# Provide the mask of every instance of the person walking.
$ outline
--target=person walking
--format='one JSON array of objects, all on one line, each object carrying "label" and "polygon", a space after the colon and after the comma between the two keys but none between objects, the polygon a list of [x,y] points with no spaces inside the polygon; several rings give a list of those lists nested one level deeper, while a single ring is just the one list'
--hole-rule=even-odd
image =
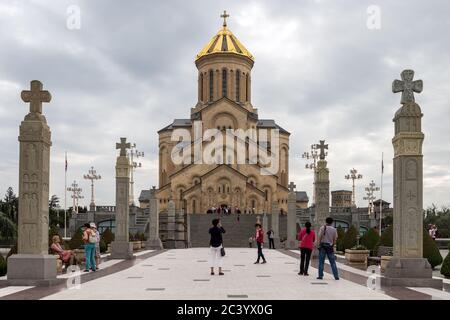
[{"label": "person walking", "polygon": [[249,248],[252,248],[254,239],[253,236],[250,236],[249,239]]},{"label": "person walking", "polygon": [[306,221],[305,227],[299,231],[297,239],[299,240],[300,256],[300,270],[298,274],[301,275],[308,276],[308,270],[311,256],[315,240],[315,232],[311,228],[311,223]]},{"label": "person walking", "polygon": [[212,220],[212,226],[209,230],[210,238],[210,243],[211,265],[210,263],[211,269],[211,275],[214,275],[214,267],[218,267],[219,275],[225,275],[222,271],[222,258],[223,240],[222,235],[225,231],[220,222],[220,219],[217,218]]},{"label": "person walking", "polygon": [[256,241],[258,250],[258,254],[257,261],[253,264],[259,264],[260,258],[264,259],[262,263],[264,264],[267,262],[264,256],[262,251],[264,240],[264,233],[261,224],[257,223],[256,225],[255,223],[256,233],[255,239]]},{"label": "person walking", "polygon": [[83,233],[83,239],[85,246],[85,260],[86,260],[84,273],[85,272],[89,272],[90,269],[95,272],[96,271],[95,256],[95,245],[97,241],[97,238],[95,232],[91,227],[89,223],[85,223],[87,224],[84,224],[85,229]]},{"label": "person walking", "polygon": [[269,240],[269,249],[275,249],[274,240],[274,232],[271,227],[268,232],[267,231],[267,235]]},{"label": "person walking", "polygon": [[324,275],[323,272],[324,269],[325,257],[328,257],[330,264],[335,280],[339,280],[338,270],[336,264],[336,259],[334,253],[334,246],[338,237],[336,229],[332,226],[333,220],[330,216],[326,220],[326,224],[320,228],[318,237],[319,247],[319,260],[318,275],[317,279],[322,280]]}]

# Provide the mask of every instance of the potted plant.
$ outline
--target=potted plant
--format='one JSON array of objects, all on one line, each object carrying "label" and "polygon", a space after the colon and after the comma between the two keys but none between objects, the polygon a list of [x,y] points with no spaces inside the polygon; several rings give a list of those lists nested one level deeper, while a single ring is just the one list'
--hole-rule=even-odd
[{"label": "potted plant", "polygon": [[362,245],[358,245],[356,246],[355,246],[350,249],[346,249],[345,252],[345,256],[346,260],[350,263],[359,264],[367,264],[367,259],[369,255],[370,251],[364,246]]}]

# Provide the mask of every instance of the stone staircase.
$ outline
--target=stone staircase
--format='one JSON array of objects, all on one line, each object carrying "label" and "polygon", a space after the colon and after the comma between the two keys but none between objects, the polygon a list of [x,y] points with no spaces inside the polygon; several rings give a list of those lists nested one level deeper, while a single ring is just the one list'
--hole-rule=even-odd
[{"label": "stone staircase", "polygon": [[[234,213],[230,215],[221,217],[221,223],[226,232],[223,237],[225,247],[248,247],[248,240],[250,236],[254,236],[255,232],[255,225],[257,217],[256,215],[250,215],[241,214],[239,223],[237,221],[237,217]],[[208,247],[210,238],[208,231],[212,224],[212,220],[217,216],[214,214],[192,214],[190,217],[190,241],[192,247]],[[270,228],[270,215],[268,215],[268,225]]]}]

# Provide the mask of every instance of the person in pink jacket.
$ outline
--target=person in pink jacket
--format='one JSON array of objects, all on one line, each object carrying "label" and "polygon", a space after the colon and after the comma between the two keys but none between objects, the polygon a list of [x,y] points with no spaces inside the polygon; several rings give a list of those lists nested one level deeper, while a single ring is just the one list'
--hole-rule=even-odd
[{"label": "person in pink jacket", "polygon": [[311,256],[315,241],[315,232],[311,229],[311,225],[310,221],[305,223],[305,228],[301,229],[298,234],[299,246],[301,254],[300,265],[300,271],[297,275],[303,275],[308,276],[308,269]]}]

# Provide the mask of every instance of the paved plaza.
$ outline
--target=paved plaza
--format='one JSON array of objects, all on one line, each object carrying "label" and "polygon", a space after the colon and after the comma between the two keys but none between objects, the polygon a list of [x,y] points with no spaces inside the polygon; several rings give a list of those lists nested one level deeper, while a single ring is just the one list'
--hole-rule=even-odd
[{"label": "paved plaza", "polygon": [[310,267],[310,277],[298,276],[298,253],[294,250],[264,250],[268,263],[255,265],[256,249],[244,248],[229,248],[224,259],[224,276],[209,275],[209,249],[205,248],[184,249],[159,251],[141,251],[134,260],[108,260],[101,265],[101,269],[97,273],[62,275],[58,278],[67,278],[82,274],[80,288],[67,289],[66,284],[49,288],[25,286],[12,286],[0,288],[0,299],[88,300],[93,299],[111,300],[116,299],[143,299],[147,300],[170,299],[202,300],[206,299],[219,300],[235,299],[250,300],[279,300],[283,299],[294,300],[335,300],[339,299],[350,300],[431,299],[450,299],[450,293],[428,288],[398,288],[394,291],[385,292],[372,290],[364,286],[368,275],[365,271],[356,269],[338,262],[342,280],[335,281],[330,273],[325,273],[325,280],[316,280],[317,268]]}]

